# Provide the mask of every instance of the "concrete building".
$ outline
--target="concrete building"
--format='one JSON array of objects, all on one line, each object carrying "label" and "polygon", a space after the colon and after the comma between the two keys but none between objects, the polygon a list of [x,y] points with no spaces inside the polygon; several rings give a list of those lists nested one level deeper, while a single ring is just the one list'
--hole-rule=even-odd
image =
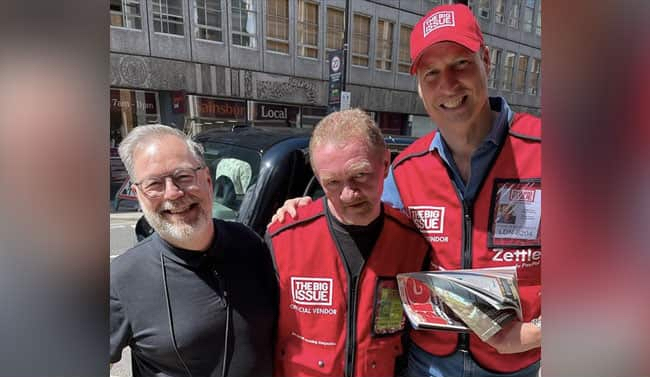
[{"label": "concrete building", "polygon": [[[133,127],[142,124],[161,122],[194,132],[235,121],[247,121],[254,124],[302,127],[311,127],[327,113],[329,65],[326,53],[343,47],[346,1],[340,0],[110,0],[111,146],[116,146]],[[376,120],[385,133],[422,135],[435,127],[428,118],[416,91],[416,81],[409,73],[409,37],[414,23],[432,7],[448,1],[434,0],[351,0],[349,29],[350,51],[347,90],[351,92],[351,105],[373,113]],[[471,0],[466,3],[476,14],[491,52],[490,93],[505,97],[516,110],[541,114],[541,0]]]}]

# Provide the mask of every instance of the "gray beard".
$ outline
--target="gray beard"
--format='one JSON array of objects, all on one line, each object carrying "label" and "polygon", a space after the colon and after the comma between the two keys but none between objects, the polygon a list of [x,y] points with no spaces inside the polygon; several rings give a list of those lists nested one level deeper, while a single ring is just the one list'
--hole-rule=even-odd
[{"label": "gray beard", "polygon": [[164,239],[172,243],[176,242],[183,243],[190,241],[193,235],[199,233],[210,223],[209,219],[201,207],[201,212],[197,220],[191,223],[172,223],[166,220],[157,212],[142,208],[145,217],[152,228]]}]

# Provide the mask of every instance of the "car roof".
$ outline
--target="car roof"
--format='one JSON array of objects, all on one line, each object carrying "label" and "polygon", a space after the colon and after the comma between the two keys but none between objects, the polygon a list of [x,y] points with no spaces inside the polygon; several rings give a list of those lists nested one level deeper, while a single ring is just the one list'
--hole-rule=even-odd
[{"label": "car roof", "polygon": [[288,139],[302,139],[307,140],[311,134],[311,129],[294,128],[286,127],[265,127],[241,125],[237,125],[232,127],[215,128],[202,132],[195,137],[195,140],[202,143],[207,142],[216,142],[241,146],[260,151],[264,151],[281,142]]}]

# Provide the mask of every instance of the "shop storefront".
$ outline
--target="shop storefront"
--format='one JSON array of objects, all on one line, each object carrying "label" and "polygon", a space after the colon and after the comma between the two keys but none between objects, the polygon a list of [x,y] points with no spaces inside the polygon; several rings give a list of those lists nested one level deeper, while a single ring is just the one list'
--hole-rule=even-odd
[{"label": "shop storefront", "polygon": [[160,109],[158,96],[157,92],[114,88],[110,88],[110,95],[110,198],[112,198],[127,177],[127,173],[117,153],[117,148],[119,144],[133,128],[139,125],[158,123],[160,122]]},{"label": "shop storefront", "polygon": [[157,92],[136,90],[111,88],[110,93],[110,143],[111,147],[116,147],[121,141],[135,126],[145,124],[160,123],[160,117],[158,97]]},{"label": "shop storefront", "polygon": [[249,101],[249,118],[253,126],[270,126],[295,127],[299,124],[300,108],[296,106],[280,104],[264,103],[252,101]]},{"label": "shop storefront", "polygon": [[247,106],[246,101],[227,100],[211,97],[188,95],[187,101],[189,112],[185,122],[185,130],[188,134],[193,135],[205,130],[216,127],[230,126],[236,124],[241,124],[246,122],[247,112]]}]

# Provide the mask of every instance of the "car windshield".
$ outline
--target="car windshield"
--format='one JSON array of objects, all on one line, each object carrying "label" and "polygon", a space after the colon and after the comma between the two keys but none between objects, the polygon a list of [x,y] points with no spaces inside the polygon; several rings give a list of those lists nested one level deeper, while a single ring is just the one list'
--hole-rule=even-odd
[{"label": "car windshield", "polygon": [[213,217],[225,220],[236,220],[242,200],[246,192],[253,187],[257,180],[260,166],[260,152],[232,145],[206,141],[203,145],[205,149],[205,157],[206,163],[210,170],[210,174],[213,179],[214,194],[212,212]]}]

